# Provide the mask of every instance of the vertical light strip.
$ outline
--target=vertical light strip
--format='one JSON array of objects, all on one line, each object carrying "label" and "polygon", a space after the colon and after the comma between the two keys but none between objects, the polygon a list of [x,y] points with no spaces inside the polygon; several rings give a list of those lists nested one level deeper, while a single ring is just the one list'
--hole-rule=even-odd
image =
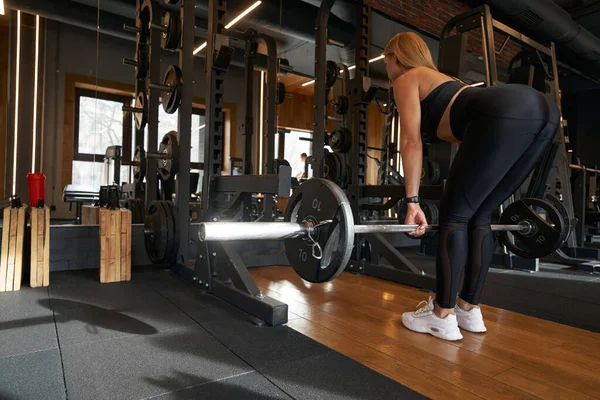
[{"label": "vertical light strip", "polygon": [[264,113],[264,92],[265,76],[265,72],[261,70],[260,89],[260,95],[259,102],[260,100],[259,115],[259,171],[259,175],[262,174],[263,160],[263,135]]},{"label": "vertical light strip", "polygon": [[21,12],[17,10],[17,33],[16,56],[16,67],[15,78],[16,82],[15,87],[15,107],[14,130],[14,139],[13,160],[12,195],[16,194],[17,158],[18,136],[19,107],[19,98],[20,62],[21,26]]},{"label": "vertical light strip", "polygon": [[0,15],[5,15],[5,13],[4,0],[0,0]]},{"label": "vertical light strip", "polygon": [[34,79],[34,91],[33,114],[33,121],[32,144],[32,164],[31,173],[35,173],[36,155],[37,124],[37,111],[38,89],[38,77],[39,69],[38,71],[39,61],[39,52],[40,18],[38,14],[36,17],[36,28],[35,51],[35,56]]}]

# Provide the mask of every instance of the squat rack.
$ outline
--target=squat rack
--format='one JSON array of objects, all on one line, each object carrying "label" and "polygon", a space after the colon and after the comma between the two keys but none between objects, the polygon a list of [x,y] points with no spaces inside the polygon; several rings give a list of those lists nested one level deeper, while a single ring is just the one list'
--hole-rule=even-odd
[{"label": "squat rack", "polygon": [[[485,66],[486,86],[491,86],[499,84],[494,36],[494,32],[498,31],[507,35],[500,52],[511,38],[530,49],[534,50],[541,59],[540,53],[549,58],[551,67],[548,78],[552,82],[546,93],[552,96],[561,114],[561,99],[558,74],[558,66],[555,43],[551,42],[545,45],[538,42],[494,19],[488,5],[484,5],[452,18],[444,27],[440,36],[440,70],[451,73],[456,76],[460,76],[464,65],[461,60],[466,51],[466,33],[480,27],[482,35],[483,54]],[[570,180],[569,161],[566,148],[563,117],[551,144],[536,167],[532,174],[527,191],[526,196],[549,200],[564,211],[571,226],[567,242],[569,248],[576,248],[576,235],[572,234],[574,225],[578,223],[575,216],[571,184]],[[588,268],[589,264],[595,265],[599,262],[569,257],[559,248],[553,255],[563,263]],[[562,190],[565,194],[561,202],[548,192],[554,187],[556,181],[560,182]],[[461,55],[458,62],[450,60],[458,50]],[[534,265],[525,267],[534,271],[538,271],[538,264],[537,259]],[[512,257],[508,254],[507,266],[512,267]],[[457,30],[457,34],[451,35],[453,29]],[[530,83],[532,78],[530,73]]]}]

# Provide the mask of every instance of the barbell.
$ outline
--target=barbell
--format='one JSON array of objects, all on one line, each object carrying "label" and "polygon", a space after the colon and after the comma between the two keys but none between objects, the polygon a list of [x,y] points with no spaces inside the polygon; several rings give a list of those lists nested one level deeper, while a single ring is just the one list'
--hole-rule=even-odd
[{"label": "barbell", "polygon": [[[356,234],[369,235],[367,234],[410,232],[415,231],[419,225],[387,224],[365,225],[355,225],[353,215],[349,201],[341,188],[329,180],[313,178],[304,182],[295,189],[286,209],[285,222],[207,222],[199,224],[199,241],[284,240],[286,254],[291,266],[304,280],[315,283],[326,282],[336,278],[345,268],[349,262],[353,249]],[[523,199],[513,203],[504,210],[500,220],[502,224],[492,225],[492,231],[512,233],[512,237],[508,235],[501,235],[499,239],[516,254],[528,258],[540,258],[553,252],[563,244],[569,233],[568,225],[559,211],[549,202],[539,199]],[[439,225],[429,225],[426,230],[433,231],[438,229]]]}]

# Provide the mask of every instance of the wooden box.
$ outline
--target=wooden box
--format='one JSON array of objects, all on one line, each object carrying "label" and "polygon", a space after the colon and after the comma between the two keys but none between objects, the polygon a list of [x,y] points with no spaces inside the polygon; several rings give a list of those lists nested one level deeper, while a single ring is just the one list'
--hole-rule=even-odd
[{"label": "wooden box", "polygon": [[100,282],[104,283],[126,281],[131,280],[131,250],[132,216],[130,211],[125,209],[110,210],[103,208],[99,208],[100,224]]},{"label": "wooden box", "polygon": [[31,230],[31,247],[30,270],[30,285],[32,288],[49,286],[50,247],[50,210],[47,205],[43,208],[34,208],[30,209]]},{"label": "wooden box", "polygon": [[0,292],[20,290],[22,278],[23,252],[23,248],[26,220],[26,215],[27,205],[17,208],[5,208],[3,216],[2,243],[0,257]]},{"label": "wooden box", "polygon": [[81,225],[99,225],[99,213],[100,207],[93,206],[87,205],[82,206],[81,219]]}]

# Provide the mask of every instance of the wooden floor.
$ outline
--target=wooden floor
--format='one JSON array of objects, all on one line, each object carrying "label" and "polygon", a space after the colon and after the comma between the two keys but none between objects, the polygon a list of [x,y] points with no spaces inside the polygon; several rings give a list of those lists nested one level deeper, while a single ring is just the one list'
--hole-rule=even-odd
[{"label": "wooden floor", "polygon": [[309,337],[429,397],[439,399],[508,399],[531,398],[554,399],[581,399],[600,398],[600,335],[563,325],[488,306],[481,306],[488,330],[487,334],[474,334],[463,332],[464,338],[461,342],[449,343],[424,334],[411,333],[401,324],[401,314],[406,311],[414,311],[417,304],[427,298],[427,294],[416,289],[374,278],[344,273],[331,283],[311,284],[303,281],[288,267],[250,268],[252,275],[265,294],[289,305],[289,326]]}]

